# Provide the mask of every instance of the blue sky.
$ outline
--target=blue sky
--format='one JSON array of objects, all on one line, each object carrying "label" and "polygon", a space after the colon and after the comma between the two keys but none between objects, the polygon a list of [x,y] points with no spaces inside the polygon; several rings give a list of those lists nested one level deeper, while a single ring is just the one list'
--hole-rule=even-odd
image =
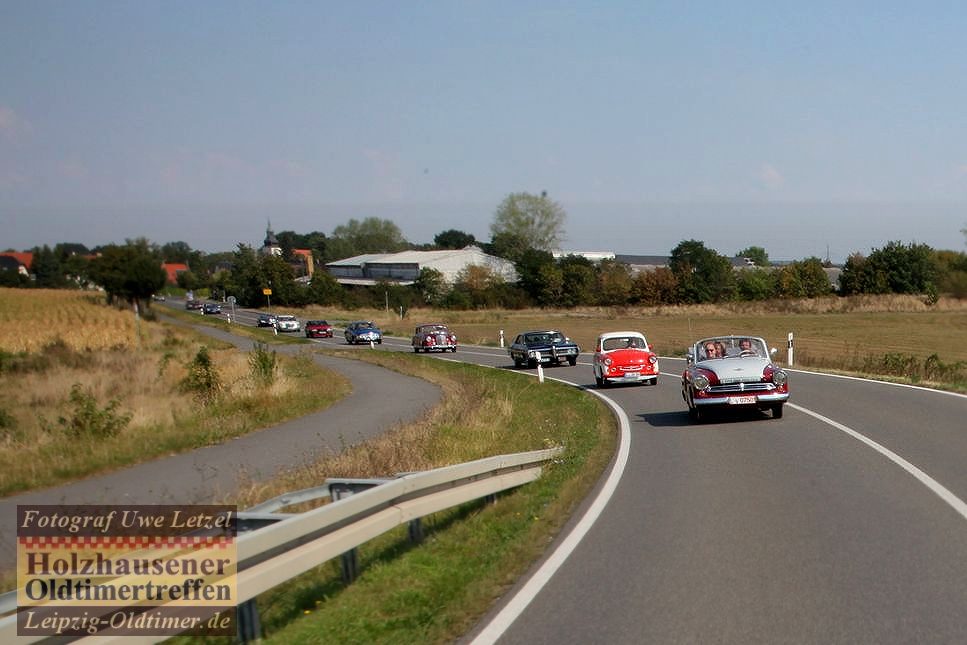
[{"label": "blue sky", "polygon": [[0,0],[0,247],[19,249],[65,241],[96,245],[142,236],[158,243],[180,240],[205,251],[233,250],[238,242],[259,245],[269,219],[275,230],[330,232],[351,218],[377,217],[393,220],[411,242],[426,242],[452,227],[489,241],[494,209],[509,192],[546,192],[567,210],[564,249],[663,255],[684,239],[699,239],[728,256],[750,245],[763,246],[775,260],[829,255],[835,260],[898,240],[964,251],[967,204],[967,8],[962,2],[606,2],[201,2]]}]

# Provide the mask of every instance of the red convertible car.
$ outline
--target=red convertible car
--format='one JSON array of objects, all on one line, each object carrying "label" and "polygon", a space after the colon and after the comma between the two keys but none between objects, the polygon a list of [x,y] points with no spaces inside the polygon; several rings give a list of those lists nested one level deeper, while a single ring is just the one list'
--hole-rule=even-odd
[{"label": "red convertible car", "polygon": [[411,342],[414,352],[418,352],[422,351],[428,353],[433,350],[457,352],[457,339],[456,335],[452,333],[446,325],[442,323],[429,323],[417,325],[413,336]]},{"label": "red convertible car", "polygon": [[633,331],[618,331],[601,333],[596,342],[592,366],[596,384],[601,387],[619,383],[630,383],[656,385],[659,377],[659,368],[658,357],[650,348],[643,334]]},{"label": "red convertible car", "polygon": [[771,410],[773,418],[782,418],[783,406],[789,397],[788,374],[778,366],[772,363],[771,356],[776,353],[776,349],[767,350],[767,345],[762,338],[747,336],[723,336],[698,340],[686,355],[687,366],[682,376],[682,396],[688,408],[690,418],[694,421],[700,421],[714,409],[748,409]]}]

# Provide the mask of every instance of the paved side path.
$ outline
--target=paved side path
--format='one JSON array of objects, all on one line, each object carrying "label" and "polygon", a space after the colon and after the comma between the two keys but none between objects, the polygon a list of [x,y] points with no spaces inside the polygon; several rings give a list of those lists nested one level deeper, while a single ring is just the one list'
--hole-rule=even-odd
[{"label": "paved side path", "polygon": [[[158,504],[203,503],[218,499],[235,490],[241,482],[267,480],[290,467],[308,462],[325,451],[336,451],[378,435],[397,424],[415,420],[441,400],[441,389],[428,382],[362,362],[315,355],[316,362],[346,376],[352,382],[352,392],[345,398],[325,410],[241,437],[222,444],[148,462],[62,486],[3,498],[0,502],[0,571],[15,567],[16,504]],[[253,342],[207,326],[199,326],[199,331],[234,344],[246,352],[251,350]],[[282,354],[299,352],[306,345],[281,345],[270,348]]]}]

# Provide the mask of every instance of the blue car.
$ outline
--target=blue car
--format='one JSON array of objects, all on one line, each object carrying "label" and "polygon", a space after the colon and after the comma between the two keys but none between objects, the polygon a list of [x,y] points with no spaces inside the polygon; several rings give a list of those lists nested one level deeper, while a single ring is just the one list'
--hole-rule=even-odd
[{"label": "blue car", "polygon": [[373,342],[381,345],[382,339],[382,334],[380,329],[373,322],[367,321],[357,321],[349,324],[344,333],[347,343],[352,344]]}]

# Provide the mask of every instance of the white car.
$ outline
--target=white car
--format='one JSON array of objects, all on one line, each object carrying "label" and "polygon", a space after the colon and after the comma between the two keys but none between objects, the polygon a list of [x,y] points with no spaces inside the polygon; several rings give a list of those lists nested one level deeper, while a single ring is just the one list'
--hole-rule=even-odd
[{"label": "white car", "polygon": [[290,315],[279,315],[276,319],[275,326],[278,331],[283,332],[296,332],[300,331],[300,324],[294,316]]}]

